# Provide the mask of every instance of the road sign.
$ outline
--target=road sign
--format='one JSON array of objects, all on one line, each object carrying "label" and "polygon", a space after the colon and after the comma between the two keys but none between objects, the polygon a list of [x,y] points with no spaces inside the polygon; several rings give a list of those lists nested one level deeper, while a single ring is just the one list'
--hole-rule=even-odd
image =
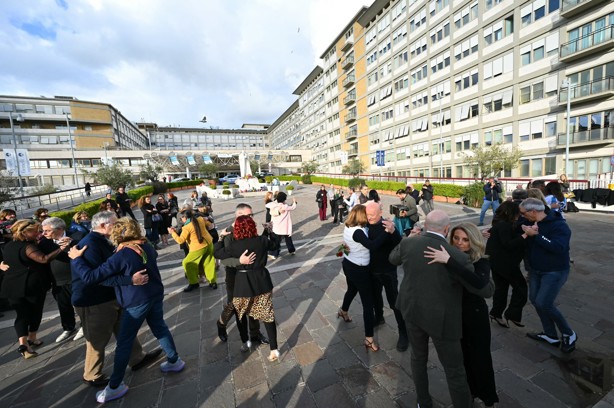
[{"label": "road sign", "polygon": [[383,150],[377,150],[376,153],[376,164],[378,167],[382,167],[385,166],[385,151]]}]

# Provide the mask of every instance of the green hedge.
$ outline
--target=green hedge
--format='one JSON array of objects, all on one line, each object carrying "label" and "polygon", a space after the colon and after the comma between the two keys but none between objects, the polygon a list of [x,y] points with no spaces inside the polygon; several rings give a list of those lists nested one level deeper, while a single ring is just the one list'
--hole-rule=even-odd
[{"label": "green hedge", "polygon": [[[196,180],[185,181],[177,182],[172,182],[166,183],[168,189],[183,187],[190,186],[195,186],[200,185],[203,180],[198,179]],[[208,182],[205,183],[208,184]]]},{"label": "green hedge", "polygon": [[[68,210],[54,212],[49,215],[63,219],[66,223],[69,226],[75,213],[79,211],[84,211],[88,213],[90,217],[100,211],[100,205],[106,198],[101,199],[85,203]],[[146,186],[127,191],[128,196],[136,203],[141,196],[145,195],[149,195],[153,193],[153,186]]]},{"label": "green hedge", "polygon": [[[292,181],[294,180],[298,182],[302,181],[302,177],[299,175],[283,175],[277,177],[279,181]],[[312,178],[313,180],[313,175]]]},{"label": "green hedge", "polygon": [[[434,189],[434,195],[454,198],[458,198],[464,195],[464,187],[458,185],[441,183],[443,184],[430,183]],[[384,181],[373,181],[366,181],[367,187],[380,191],[388,191],[395,192],[399,189],[406,189],[406,184],[402,182]],[[316,176],[312,176],[312,182],[315,184],[321,184],[328,185],[332,184],[337,186],[348,187],[350,179],[344,179]],[[421,190],[422,186],[422,183],[413,183],[414,189]]]}]

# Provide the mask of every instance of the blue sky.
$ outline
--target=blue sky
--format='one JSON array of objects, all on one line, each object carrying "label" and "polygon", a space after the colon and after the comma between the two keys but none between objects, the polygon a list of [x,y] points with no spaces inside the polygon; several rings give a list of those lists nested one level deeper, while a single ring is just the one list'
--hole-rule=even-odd
[{"label": "blue sky", "polygon": [[295,99],[292,92],[320,61],[318,57],[366,2],[362,0],[173,0],[28,0],[3,2],[3,11],[0,15],[0,34],[4,40],[0,44],[0,94],[31,96],[69,95],[79,99],[111,103],[131,120],[156,122],[161,126],[201,127],[199,120],[207,115],[207,126],[234,128],[246,123],[272,123]]}]

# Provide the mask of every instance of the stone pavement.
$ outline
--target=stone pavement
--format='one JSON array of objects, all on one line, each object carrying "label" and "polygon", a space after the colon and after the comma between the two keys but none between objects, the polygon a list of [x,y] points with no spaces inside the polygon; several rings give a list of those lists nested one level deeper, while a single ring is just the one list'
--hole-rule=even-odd
[{"label": "stone pavement", "polygon": [[[175,244],[160,250],[159,262],[166,290],[165,317],[173,333],[180,355],[186,362],[186,370],[177,374],[161,374],[157,363],[134,373],[128,370],[125,380],[131,389],[125,397],[108,405],[126,407],[356,407],[415,407],[415,394],[409,366],[409,352],[396,352],[397,330],[391,310],[385,309],[386,324],[377,327],[375,337],[382,349],[376,353],[364,351],[360,301],[357,297],[349,310],[355,321],[347,323],[335,318],[347,285],[335,249],[341,244],[343,227],[318,220],[314,186],[295,190],[298,208],[293,215],[297,255],[289,256],[282,244],[282,256],[268,265],[275,285],[274,302],[281,355],[280,362],[268,363],[268,347],[261,346],[248,353],[241,353],[239,337],[234,323],[229,325],[229,343],[219,342],[215,324],[225,299],[224,270],[219,270],[219,290],[204,288],[187,294],[180,291],[186,284],[181,265],[182,253]],[[614,219],[608,215],[579,212],[568,216],[573,232],[572,255],[574,259],[571,275],[559,298],[561,308],[579,337],[577,351],[568,356],[528,339],[524,332],[540,329],[538,319],[531,305],[525,308],[525,328],[492,326],[492,350],[501,407],[588,407],[598,402],[612,387],[612,353],[614,341],[612,250]],[[89,407],[95,404],[95,390],[81,382],[85,349],[83,340],[53,343],[61,331],[56,305],[49,295],[39,336],[45,341],[37,358],[26,361],[15,352],[17,345],[12,324],[15,313],[7,311],[0,321],[0,407]],[[264,221],[262,196],[214,202],[216,221],[221,229],[231,222],[235,205],[244,200],[253,205],[258,223]],[[433,352],[429,364],[431,391],[438,408],[451,405],[442,368]],[[468,221],[477,222],[478,210],[437,202],[435,207],[445,209],[455,222]],[[145,325],[139,335],[147,351],[157,347],[157,342]],[[105,372],[110,374],[112,368],[114,341],[109,344]],[[611,395],[600,403],[600,407],[611,408],[614,399]],[[394,196],[383,196],[385,208],[398,200]],[[184,191],[179,193],[180,203],[189,193]]]}]

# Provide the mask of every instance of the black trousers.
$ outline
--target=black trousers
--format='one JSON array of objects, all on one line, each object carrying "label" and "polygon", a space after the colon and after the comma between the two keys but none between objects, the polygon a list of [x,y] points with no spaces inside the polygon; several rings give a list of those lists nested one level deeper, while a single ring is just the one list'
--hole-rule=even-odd
[{"label": "black trousers", "polygon": [[234,313],[239,332],[242,342],[246,342],[248,339],[248,331],[249,333],[249,338],[257,338],[260,334],[260,322],[249,316],[244,315],[242,319],[239,319],[232,303],[232,300],[234,296],[234,290],[237,271],[236,269],[227,267],[225,280],[227,293],[227,302],[223,310],[221,317],[222,323],[226,325]]},{"label": "black trousers", "polygon": [[18,337],[22,337],[27,336],[29,332],[38,332],[42,318],[44,305],[46,296],[46,292],[45,292],[37,296],[30,296],[22,298],[12,299],[8,299],[16,312],[16,316],[14,326]]},{"label": "black trousers", "polygon": [[346,277],[348,288],[344,297],[342,306],[342,310],[347,311],[351,302],[357,293],[359,294],[363,308],[363,318],[365,330],[365,337],[372,337],[374,332],[374,316],[372,279],[368,266],[359,266],[344,258],[342,262],[343,271]]},{"label": "black trousers", "polygon": [[130,207],[121,207],[120,209],[122,217],[129,215],[132,219],[136,220],[136,218],[133,213]]},{"label": "black trousers", "polygon": [[73,331],[76,326],[75,311],[71,302],[72,290],[72,286],[70,283],[59,286],[54,286],[52,290],[52,294],[58,305],[58,309],[60,314],[61,325],[64,331]]},{"label": "black trousers", "polygon": [[[508,319],[520,322],[522,318],[522,311],[527,302],[528,296],[528,289],[526,280],[521,271],[518,264],[507,268],[496,267],[491,265],[493,280],[495,284],[495,291],[493,295],[493,305],[490,314],[495,317],[499,318],[504,317]],[[510,285],[512,288],[512,293],[508,306],[508,293]]]},{"label": "black trousers", "polygon": [[401,313],[395,306],[398,295],[398,279],[396,270],[378,273],[372,273],[373,281],[373,298],[375,318],[376,321],[383,317],[383,302],[382,289],[384,289],[390,309],[393,310],[398,327],[400,335],[407,335],[406,325]]},{"label": "black trousers", "polygon": [[280,253],[281,246],[281,242],[282,238],[286,238],[285,239],[286,246],[289,253],[294,253],[296,250],[292,240],[292,237],[288,235],[278,235],[274,233],[271,233],[271,239],[275,244],[275,249],[271,250],[270,254],[277,257]]},{"label": "black trousers", "polygon": [[333,209],[333,222],[336,223],[336,222],[343,223],[343,220],[344,208],[339,208],[337,207],[339,206],[335,205],[336,208]]},{"label": "black trousers", "polygon": [[466,373],[468,383],[472,396],[480,398],[488,407],[499,401],[496,389],[495,378],[490,349],[491,343],[491,336],[489,319],[488,314],[488,306],[482,298],[480,303],[468,305],[464,304],[462,311],[462,323],[463,331],[461,342],[461,346],[463,354],[463,361]]}]

